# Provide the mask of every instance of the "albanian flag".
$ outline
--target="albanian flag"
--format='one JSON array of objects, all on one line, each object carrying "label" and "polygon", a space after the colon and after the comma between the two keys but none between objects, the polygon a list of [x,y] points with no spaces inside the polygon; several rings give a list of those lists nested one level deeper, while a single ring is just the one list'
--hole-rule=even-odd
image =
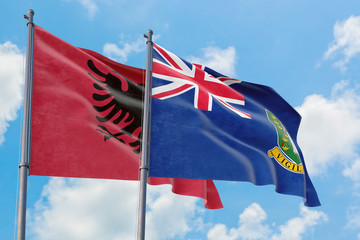
[{"label": "albanian flag", "polygon": [[[145,70],[120,64],[92,51],[75,47],[35,25],[34,45],[33,88],[31,134],[31,151],[30,174],[48,176],[134,180],[139,180],[139,164],[141,137],[141,126],[143,103],[143,85],[145,77]],[[221,208],[222,204],[215,186],[211,180],[198,180],[150,177],[147,182],[152,185],[167,184],[172,184],[172,191],[177,194],[193,196],[203,198],[205,207],[212,209]]]}]

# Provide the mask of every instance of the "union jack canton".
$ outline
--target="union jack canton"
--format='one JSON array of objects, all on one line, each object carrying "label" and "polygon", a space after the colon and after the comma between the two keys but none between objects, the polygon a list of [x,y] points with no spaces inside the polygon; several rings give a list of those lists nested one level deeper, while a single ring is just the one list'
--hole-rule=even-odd
[{"label": "union jack canton", "polygon": [[244,118],[251,119],[250,115],[230,105],[230,104],[245,105],[245,99],[242,94],[229,87],[230,84],[242,82],[240,80],[229,78],[222,75],[207,67],[197,64],[192,64],[182,59],[174,54],[159,46],[154,43],[153,70],[153,76],[159,79],[167,81],[164,85],[157,86],[152,89],[152,97],[163,100],[175,97],[194,89],[194,107],[201,110],[208,111],[212,111],[213,98],[217,100],[225,107]]}]

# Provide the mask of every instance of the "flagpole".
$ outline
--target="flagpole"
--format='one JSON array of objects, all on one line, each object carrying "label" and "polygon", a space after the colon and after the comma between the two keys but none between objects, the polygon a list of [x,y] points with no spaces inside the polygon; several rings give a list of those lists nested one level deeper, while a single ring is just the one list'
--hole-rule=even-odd
[{"label": "flagpole", "polygon": [[25,240],[26,213],[27,184],[27,179],[29,171],[30,147],[31,119],[31,110],[32,88],[33,59],[33,51],[34,29],[34,25],[33,21],[34,11],[30,9],[28,12],[28,16],[24,15],[24,18],[28,20],[27,25],[28,30],[27,35],[27,48],[26,57],[25,78],[24,101],[23,120],[22,137],[21,158],[21,162],[19,163],[20,173],[19,188],[18,213],[17,236],[17,240]]},{"label": "flagpole", "polygon": [[146,198],[147,180],[147,176],[149,167],[150,145],[150,132],[151,110],[151,88],[152,66],[152,57],[153,45],[152,38],[153,32],[152,30],[148,30],[144,37],[147,38],[147,50],[146,69],[145,88],[144,105],[144,109],[142,129],[143,138],[142,143],[142,153],[140,169],[140,181],[139,206],[138,225],[138,229],[137,240],[145,240],[145,229],[146,207]]}]

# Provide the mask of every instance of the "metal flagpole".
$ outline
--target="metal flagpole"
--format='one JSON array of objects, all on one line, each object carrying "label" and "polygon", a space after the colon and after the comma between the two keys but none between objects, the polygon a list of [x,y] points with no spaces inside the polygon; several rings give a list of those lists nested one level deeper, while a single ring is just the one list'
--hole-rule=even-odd
[{"label": "metal flagpole", "polygon": [[31,121],[31,110],[32,88],[33,59],[33,50],[34,30],[34,26],[33,21],[34,11],[30,9],[28,12],[28,16],[24,15],[24,18],[28,19],[27,25],[28,29],[27,38],[27,48],[26,57],[25,78],[24,101],[23,121],[22,138],[21,157],[21,161],[19,164],[20,171],[19,190],[18,215],[17,234],[17,240],[25,240],[26,213],[27,182],[29,166],[30,152],[30,143]]},{"label": "metal flagpole", "polygon": [[146,207],[146,199],[147,179],[149,158],[150,148],[150,132],[151,110],[151,88],[152,66],[152,56],[153,46],[152,37],[153,33],[152,30],[148,30],[146,36],[144,33],[144,37],[147,38],[147,50],[146,69],[145,88],[144,105],[144,109],[142,129],[143,138],[142,145],[142,153],[140,169],[140,181],[139,206],[138,225],[137,240],[145,240],[145,229]]}]

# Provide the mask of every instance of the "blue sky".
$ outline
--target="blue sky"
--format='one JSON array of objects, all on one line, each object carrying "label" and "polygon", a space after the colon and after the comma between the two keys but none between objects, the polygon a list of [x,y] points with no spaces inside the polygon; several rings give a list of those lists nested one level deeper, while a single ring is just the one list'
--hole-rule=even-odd
[{"label": "blue sky", "polygon": [[[239,79],[271,86],[283,96],[303,117],[298,137],[299,144],[303,151],[310,176],[318,192],[322,206],[315,208],[304,208],[301,198],[277,194],[272,186],[257,187],[249,183],[216,182],[224,207],[220,210],[206,210],[199,199],[174,195],[166,186],[150,187],[148,192],[147,239],[207,239],[212,240],[273,239],[360,239],[360,57],[360,2],[355,0],[343,1],[278,0],[236,1],[186,1],[64,0],[42,1],[37,0],[15,1],[6,0],[0,2],[1,15],[0,46],[0,190],[0,234],[3,239],[14,239],[15,228],[22,106],[24,59],[26,40],[26,22],[22,17],[30,8],[35,10],[34,22],[72,45],[90,49],[128,65],[145,68],[145,43],[142,36],[150,27],[154,32],[156,42],[176,54],[186,59],[209,65],[220,72]],[[29,176],[28,201],[27,239],[70,239],[135,239],[136,229],[138,183],[134,182],[78,179],[70,179]]]}]

